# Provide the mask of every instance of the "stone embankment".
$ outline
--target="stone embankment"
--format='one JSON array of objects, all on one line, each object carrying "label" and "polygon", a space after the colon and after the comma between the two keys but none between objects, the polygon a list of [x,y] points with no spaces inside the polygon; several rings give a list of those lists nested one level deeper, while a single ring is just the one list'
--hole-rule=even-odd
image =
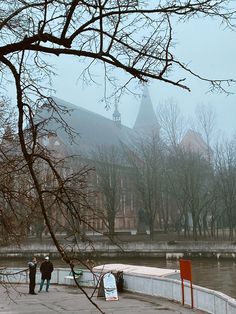
[{"label": "stone embankment", "polygon": [[[112,301],[112,304],[119,304],[116,309],[109,306],[110,310],[109,313],[137,313],[138,308],[140,313],[148,313],[153,314],[158,312],[159,309],[161,313],[200,313],[221,314],[236,314],[236,300],[222,293],[209,289],[193,285],[193,310],[188,309],[180,305],[182,298],[181,280],[140,273],[138,274],[123,271],[123,289],[125,293],[131,293],[136,300],[140,294],[150,298],[155,297],[156,300],[160,298],[177,302],[173,308],[157,308],[157,303],[154,308],[150,311],[150,304],[146,301],[146,307],[144,308],[139,305],[133,305],[130,309],[130,295],[126,295],[124,299],[128,300],[128,302],[116,302]],[[79,307],[81,299],[78,300],[78,290],[71,294],[76,295],[76,300],[71,300],[69,291],[64,291],[60,298],[60,305],[56,306],[57,301],[53,298],[52,289],[55,283],[55,288],[59,292],[58,286],[65,285],[71,286],[75,284],[73,279],[68,280],[70,269],[61,268],[57,268],[53,270],[51,282],[52,286],[50,289],[50,299],[46,293],[46,300],[44,291],[37,296],[33,296],[33,303],[32,297],[28,308],[21,308],[22,311],[15,307],[10,309],[2,306],[4,313],[45,313],[38,308],[41,307],[39,303],[33,310],[32,304],[36,304],[36,300],[41,300],[42,304],[47,304],[47,313],[52,312],[64,313],[65,309],[73,312],[79,312],[84,313],[91,312],[98,313],[90,309],[86,312],[86,307]],[[28,276],[25,270],[21,271],[18,267],[14,269],[7,269],[7,274],[0,276],[1,281],[7,283],[3,287],[8,283],[23,284],[28,283]],[[84,269],[82,275],[77,280],[80,286],[93,288],[97,287],[101,279],[102,272],[96,271],[92,273]],[[190,287],[189,282],[185,282],[184,289],[185,301],[185,305],[191,306]],[[36,273],[36,282],[40,282],[40,273]],[[22,301],[20,303],[27,304],[28,300]],[[122,301],[122,293],[119,293],[120,299]],[[28,291],[25,286],[24,291]],[[16,286],[13,284],[14,291]],[[104,304],[110,304],[109,301]],[[75,307],[70,306],[73,303]],[[131,308],[136,310],[132,312]],[[71,304],[66,301],[70,300]],[[1,296],[1,288],[0,290],[0,298]]]},{"label": "stone embankment", "polygon": [[[100,242],[96,241],[91,245],[87,244],[89,243],[81,242],[77,248],[81,252],[86,256],[91,257],[96,253],[96,256],[107,257],[120,257],[118,256],[126,257],[145,256],[165,258],[168,259],[184,257],[201,257],[227,258],[236,259],[236,244],[231,242],[215,242],[211,241],[197,242],[174,241],[166,242],[123,242],[116,245],[107,241],[102,241]],[[18,246],[11,245],[11,246],[0,247],[0,257],[14,256],[21,257],[34,254],[46,254],[50,253],[52,257],[57,257],[58,253],[54,245],[50,243],[36,243],[38,242],[30,243],[29,242]]]}]

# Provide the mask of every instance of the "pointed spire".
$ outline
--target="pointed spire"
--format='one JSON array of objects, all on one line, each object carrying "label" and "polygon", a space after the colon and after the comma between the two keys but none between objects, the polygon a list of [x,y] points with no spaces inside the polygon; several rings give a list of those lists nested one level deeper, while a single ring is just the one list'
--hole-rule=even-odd
[{"label": "pointed spire", "polygon": [[118,112],[118,108],[117,99],[115,99],[115,109],[113,115],[113,121],[114,121],[116,125],[120,127],[121,125],[121,115],[119,111]]},{"label": "pointed spire", "polygon": [[154,111],[150,96],[149,93],[148,88],[145,84],[144,88],[141,103],[140,105],[138,114],[133,128],[137,131],[146,132],[154,131],[159,130],[159,127],[156,115]]}]

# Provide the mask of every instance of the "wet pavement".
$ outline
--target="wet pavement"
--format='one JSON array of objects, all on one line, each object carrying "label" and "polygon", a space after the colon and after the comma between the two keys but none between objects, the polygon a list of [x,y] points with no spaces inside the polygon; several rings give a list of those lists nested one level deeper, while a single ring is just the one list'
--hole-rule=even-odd
[{"label": "wet pavement", "polygon": [[[49,313],[90,314],[104,313],[109,314],[144,314],[182,314],[205,313],[198,310],[192,310],[177,303],[154,297],[128,293],[119,293],[119,301],[107,301],[103,298],[97,298],[97,293],[94,294],[92,301],[96,303],[101,310],[101,312],[92,305],[90,301],[79,290],[74,287],[51,285],[49,293],[43,291],[36,295],[28,295],[28,285],[8,285],[4,286],[0,286],[0,314],[38,314]],[[86,291],[90,297],[93,292],[93,290],[87,289]]]}]

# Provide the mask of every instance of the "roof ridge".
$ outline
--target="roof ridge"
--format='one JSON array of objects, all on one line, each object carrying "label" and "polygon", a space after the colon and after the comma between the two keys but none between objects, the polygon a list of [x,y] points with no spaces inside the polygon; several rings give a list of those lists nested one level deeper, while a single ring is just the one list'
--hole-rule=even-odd
[{"label": "roof ridge", "polygon": [[[77,105],[74,104],[65,100],[55,96],[51,96],[51,98],[56,100],[57,103],[57,101],[65,103],[65,107],[67,104],[75,108],[76,109],[78,109],[93,115],[108,121],[112,122],[114,125],[114,123],[113,119],[109,118],[106,117],[100,114],[87,109],[81,106]],[[123,128],[131,130],[133,129],[125,125],[121,124],[122,128]]]}]

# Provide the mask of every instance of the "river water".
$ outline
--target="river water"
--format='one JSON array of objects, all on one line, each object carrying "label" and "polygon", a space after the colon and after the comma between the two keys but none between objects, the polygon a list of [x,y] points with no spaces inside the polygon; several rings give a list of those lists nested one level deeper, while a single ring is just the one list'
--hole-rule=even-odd
[{"label": "river water", "polygon": [[[203,259],[192,259],[192,270],[193,284],[199,285],[201,286],[220,291],[232,297],[236,298],[236,262],[232,260],[219,260],[208,258]],[[179,262],[175,260],[168,260],[157,258],[121,258],[117,259],[113,258],[114,259],[104,259],[96,260],[96,264],[115,263],[120,263],[136,265],[150,266],[155,267],[175,269],[179,269]],[[17,267],[27,267],[27,261],[20,259],[9,259],[7,260],[0,260],[0,266]],[[65,267],[60,260],[53,260],[54,266],[57,267]]]}]

